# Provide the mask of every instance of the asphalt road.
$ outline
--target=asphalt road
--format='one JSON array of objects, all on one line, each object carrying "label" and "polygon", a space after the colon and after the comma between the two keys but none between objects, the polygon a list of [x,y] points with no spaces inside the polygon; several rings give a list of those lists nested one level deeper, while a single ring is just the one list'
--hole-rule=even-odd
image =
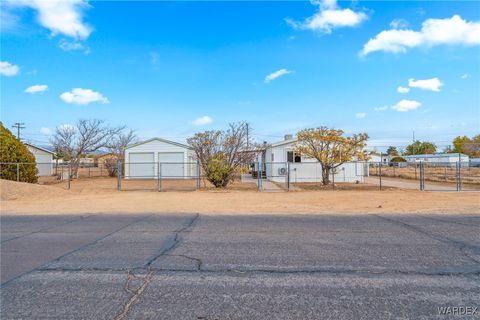
[{"label": "asphalt road", "polygon": [[[440,215],[317,215],[233,215],[156,214],[146,215],[1,216],[1,319],[302,319],[480,319],[480,216]],[[473,308],[457,309],[457,315],[439,315],[439,309],[448,307]]]}]

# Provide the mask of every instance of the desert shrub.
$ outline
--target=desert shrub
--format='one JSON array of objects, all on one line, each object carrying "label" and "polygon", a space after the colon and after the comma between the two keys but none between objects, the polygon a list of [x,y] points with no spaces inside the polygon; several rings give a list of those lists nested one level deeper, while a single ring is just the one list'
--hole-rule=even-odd
[{"label": "desert shrub", "polygon": [[112,177],[116,177],[118,172],[118,160],[115,158],[110,158],[105,160],[105,167],[107,170],[109,176]]},{"label": "desert shrub", "polygon": [[226,187],[232,178],[235,172],[235,169],[228,165],[228,164],[224,157],[219,155],[212,158],[206,166],[205,171],[205,176],[207,180],[211,183],[217,188],[222,187]]},{"label": "desert shrub", "polygon": [[[0,121],[0,163],[31,163],[31,164],[19,166],[19,181],[23,182],[36,183],[38,179],[34,156],[20,140],[18,140]],[[17,164],[7,164],[9,165],[2,164],[0,167],[0,179],[17,180]]]}]

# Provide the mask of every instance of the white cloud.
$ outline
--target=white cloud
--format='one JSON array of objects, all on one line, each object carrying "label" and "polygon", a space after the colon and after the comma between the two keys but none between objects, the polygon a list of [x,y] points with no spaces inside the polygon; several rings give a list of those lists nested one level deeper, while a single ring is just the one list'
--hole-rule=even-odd
[{"label": "white cloud", "polygon": [[280,69],[266,76],[264,80],[265,83],[268,83],[284,75],[292,73],[293,72],[286,69]]},{"label": "white cloud", "polygon": [[410,90],[410,88],[406,87],[399,86],[397,89],[397,92],[400,93],[405,94],[409,92]]},{"label": "white cloud", "polygon": [[207,116],[203,116],[198,118],[193,121],[193,124],[198,126],[202,126],[210,124],[214,121],[213,120],[211,117]]},{"label": "white cloud", "polygon": [[423,23],[420,31],[409,30],[405,29],[400,30],[396,29],[384,30],[368,41],[359,55],[364,56],[372,52],[381,51],[395,53],[405,53],[408,49],[416,47],[431,47],[439,45],[455,45],[474,46],[480,44],[480,22],[475,21],[469,22],[463,19],[459,15],[455,15],[450,18],[442,19],[426,19]]},{"label": "white cloud", "polygon": [[48,86],[46,85],[34,85],[27,88],[26,88],[24,92],[32,94],[39,93],[46,91],[48,88]]},{"label": "white cloud", "polygon": [[408,85],[413,88],[417,88],[425,90],[429,90],[433,91],[438,92],[440,91],[440,87],[444,85],[443,84],[437,77],[434,78],[422,80],[409,79],[408,81]]},{"label": "white cloud", "polygon": [[462,75],[461,78],[462,79],[466,79],[471,78],[471,75],[467,73],[466,73]]},{"label": "white cloud", "polygon": [[62,93],[60,97],[63,101],[67,103],[71,103],[80,105],[84,105],[89,104],[94,102],[109,103],[109,100],[100,93],[89,89],[75,88],[70,91]]},{"label": "white cloud", "polygon": [[7,76],[14,76],[18,74],[19,72],[19,67],[6,61],[0,61],[0,75]]},{"label": "white cloud", "polygon": [[395,20],[391,21],[390,26],[393,29],[402,29],[408,27],[408,21],[407,21],[404,19],[393,19]]},{"label": "white cloud", "polygon": [[76,41],[69,41],[65,39],[61,39],[63,40],[60,40],[59,45],[60,48],[65,51],[82,51],[86,54],[88,54],[91,52],[90,47],[87,46],[80,42]]},{"label": "white cloud", "polygon": [[296,29],[306,29],[330,34],[333,29],[343,27],[355,27],[368,18],[366,14],[362,12],[356,12],[350,9],[342,9],[338,7],[335,0],[324,0],[311,3],[318,5],[319,9],[317,13],[302,22],[298,22],[291,19],[286,19],[287,23]]},{"label": "white cloud", "polygon": [[362,119],[366,117],[367,114],[364,112],[360,112],[355,114],[356,118]]},{"label": "white cloud", "polygon": [[388,106],[384,106],[380,107],[376,107],[375,106],[374,111],[379,112],[386,111],[388,108]]},{"label": "white cloud", "polygon": [[404,99],[400,101],[395,105],[391,107],[392,109],[397,111],[400,112],[406,112],[417,109],[418,108],[421,106],[421,103],[417,101],[413,100],[408,100]]},{"label": "white cloud", "polygon": [[52,32],[52,35],[62,34],[69,37],[77,39],[86,39],[92,31],[92,28],[83,22],[83,10],[90,7],[86,0],[47,0],[9,0],[8,4],[12,6],[21,7],[28,7],[37,11],[39,24],[48,29]]},{"label": "white cloud", "polygon": [[45,135],[50,135],[52,134],[52,130],[50,128],[46,127],[41,127],[40,132]]}]

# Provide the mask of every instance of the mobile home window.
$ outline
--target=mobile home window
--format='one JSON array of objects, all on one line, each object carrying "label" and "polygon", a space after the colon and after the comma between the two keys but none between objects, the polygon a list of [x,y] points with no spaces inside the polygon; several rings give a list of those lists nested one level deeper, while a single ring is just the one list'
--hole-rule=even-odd
[{"label": "mobile home window", "polygon": [[293,162],[300,163],[301,161],[301,155],[292,151],[287,151],[287,161],[289,162]]}]

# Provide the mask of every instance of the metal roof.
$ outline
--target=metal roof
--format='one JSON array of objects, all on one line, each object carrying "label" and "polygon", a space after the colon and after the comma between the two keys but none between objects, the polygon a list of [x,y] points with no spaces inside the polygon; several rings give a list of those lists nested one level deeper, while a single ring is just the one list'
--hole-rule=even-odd
[{"label": "metal roof", "polygon": [[190,146],[176,142],[164,139],[157,137],[155,137],[150,139],[133,144],[126,147],[125,150],[130,148],[134,147],[151,142],[156,140],[157,141],[163,142],[169,144],[175,145],[181,147],[192,150],[192,149]]},{"label": "metal roof", "polygon": [[403,156],[401,157],[408,158],[419,158],[417,157],[426,158],[447,157],[457,157],[459,156],[464,157],[464,156],[468,157],[468,155],[459,153],[435,153],[433,154],[426,154],[408,155]]},{"label": "metal roof", "polygon": [[29,143],[23,143],[26,145],[39,150],[49,153],[53,155],[56,155],[56,153],[44,148],[37,146],[34,145]]}]

